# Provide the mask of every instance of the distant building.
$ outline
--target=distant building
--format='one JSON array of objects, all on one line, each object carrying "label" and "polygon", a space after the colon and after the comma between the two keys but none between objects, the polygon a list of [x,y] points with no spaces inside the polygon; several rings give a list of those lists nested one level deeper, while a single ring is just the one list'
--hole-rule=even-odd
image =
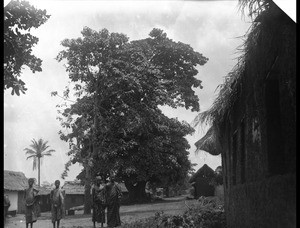
[{"label": "distant building", "polygon": [[23,201],[24,195],[24,191],[28,186],[28,180],[25,176],[24,173],[20,172],[4,170],[4,194],[8,195],[11,204],[8,210],[8,214],[24,213],[25,211],[25,206]]},{"label": "distant building", "polygon": [[206,164],[204,164],[191,178],[189,181],[192,185],[194,188],[194,198],[197,199],[202,196],[206,196],[204,197],[210,196],[214,196],[214,185],[213,187],[210,183],[214,176],[214,171]]},{"label": "distant building", "polygon": [[51,207],[50,196],[51,188],[49,187],[40,187],[36,186],[36,187],[39,191],[39,198],[40,212],[46,212],[51,211]]},{"label": "distant building", "polygon": [[65,210],[69,210],[70,208],[84,205],[84,192],[85,188],[83,184],[82,185],[80,181],[65,181],[64,185],[62,187],[63,192],[64,190],[65,200]]},{"label": "distant building", "polygon": [[[25,213],[24,194],[26,188],[27,190],[28,186],[28,178],[26,178],[25,174],[21,172],[12,171],[4,170],[4,194],[8,195],[11,204],[9,208],[9,214],[15,215],[16,213],[21,214]],[[39,192],[39,199],[40,211],[43,212],[49,211],[51,210],[50,199],[50,188],[40,187],[34,184],[34,188],[36,188]]]},{"label": "distant building", "polygon": [[[62,187],[65,197],[65,210],[70,210],[70,208],[76,207],[84,205],[84,198],[85,186],[80,182],[82,181],[66,181]],[[121,189],[123,196],[121,200],[121,204],[128,196],[128,191],[124,183],[117,183],[117,184]]]}]

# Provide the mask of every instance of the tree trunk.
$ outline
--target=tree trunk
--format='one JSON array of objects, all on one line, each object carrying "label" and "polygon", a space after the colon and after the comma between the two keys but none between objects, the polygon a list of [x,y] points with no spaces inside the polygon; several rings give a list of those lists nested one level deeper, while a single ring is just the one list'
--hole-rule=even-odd
[{"label": "tree trunk", "polygon": [[38,156],[38,186],[40,186],[40,159]]},{"label": "tree trunk", "polygon": [[129,193],[129,201],[131,202],[135,202],[139,203],[148,201],[147,196],[145,191],[146,181],[141,181],[136,183],[138,184],[134,185],[128,181],[125,181],[125,185]]},{"label": "tree trunk", "polygon": [[86,174],[85,179],[85,183],[84,200],[84,214],[91,214],[91,176],[89,164],[86,164],[85,167]]}]

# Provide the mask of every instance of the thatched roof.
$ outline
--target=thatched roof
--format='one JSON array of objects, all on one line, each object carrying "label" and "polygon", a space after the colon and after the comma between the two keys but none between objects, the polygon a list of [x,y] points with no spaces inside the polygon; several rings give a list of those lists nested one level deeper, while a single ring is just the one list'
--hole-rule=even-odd
[{"label": "thatched roof", "polygon": [[4,190],[15,191],[20,191],[25,190],[28,186],[28,180],[25,176],[24,173],[20,172],[4,170]]},{"label": "thatched roof", "polygon": [[[85,187],[84,186],[80,181],[66,181],[64,185],[62,186],[62,190],[64,190],[66,195],[75,194],[84,194]],[[124,183],[117,183],[117,185],[122,189],[120,190],[124,193],[128,192],[128,191]]]},{"label": "thatched roof", "polygon": [[37,194],[42,195],[46,195],[50,194],[51,190],[51,188],[43,187],[35,186],[35,188],[40,192]]},{"label": "thatched roof", "polygon": [[206,164],[204,164],[191,178],[189,181],[189,183],[195,182],[198,177],[202,177],[211,178],[214,176],[214,170],[211,168]]},{"label": "thatched roof", "polygon": [[200,151],[198,150],[203,150],[211,154],[212,155],[218,155],[222,152],[219,150],[218,151],[216,134],[214,128],[215,127],[211,127],[207,132],[204,137],[203,137],[195,143],[196,149],[197,147],[196,152]]},{"label": "thatched roof", "polygon": [[62,190],[64,190],[66,195],[75,194],[84,194],[84,189],[85,189],[84,185],[77,181],[66,181],[62,187]]},{"label": "thatched roof", "polygon": [[[274,34],[271,34],[265,31],[267,26],[266,23],[273,20],[277,14],[283,12],[270,0],[239,0],[240,7],[243,12],[247,6],[249,9],[249,14],[253,20],[251,26],[248,31],[244,36],[244,42],[242,46],[238,47],[238,49],[241,53],[237,61],[237,63],[229,73],[224,77],[224,83],[218,86],[219,93],[212,105],[208,110],[201,113],[197,116],[193,122],[194,127],[195,126],[202,123],[209,123],[212,125],[216,125],[221,122],[227,117],[231,115],[231,112],[234,105],[239,96],[239,88],[241,84],[241,80],[244,74],[246,62],[260,58],[257,55],[257,44],[263,40],[264,45],[272,44],[270,41]],[[272,50],[275,48],[271,46],[265,47],[265,49]],[[259,69],[259,66],[255,67]]]}]

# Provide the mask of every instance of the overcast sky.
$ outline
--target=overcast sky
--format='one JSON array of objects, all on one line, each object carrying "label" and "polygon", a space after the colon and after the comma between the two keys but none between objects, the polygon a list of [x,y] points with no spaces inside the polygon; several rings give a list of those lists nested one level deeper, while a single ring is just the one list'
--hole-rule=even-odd
[{"label": "overcast sky", "polygon": [[[195,89],[200,101],[201,112],[207,110],[216,96],[215,90],[218,85],[223,82],[223,78],[232,68],[236,62],[236,49],[242,42],[241,36],[245,34],[250,25],[250,19],[244,18],[238,10],[237,1],[132,1],[57,1],[40,1],[29,1],[39,9],[46,9],[51,16],[47,22],[32,32],[40,40],[33,50],[35,55],[43,60],[42,67],[43,71],[34,74],[25,67],[21,76],[28,89],[25,95],[12,96],[9,90],[4,92],[4,169],[24,172],[27,177],[37,177],[37,171],[32,171],[32,160],[27,160],[23,149],[30,146],[32,138],[48,140],[50,146],[57,151],[52,157],[46,157],[41,167],[41,182],[46,181],[51,183],[60,178],[64,165],[69,160],[66,154],[69,145],[59,139],[58,131],[61,130],[60,123],[55,119],[58,115],[56,105],[64,102],[59,97],[51,97],[52,90],[61,93],[68,82],[68,75],[62,63],[57,62],[55,58],[62,47],[59,43],[66,38],[78,38],[83,27],[87,26],[98,31],[106,27],[110,32],[117,32],[126,34],[132,40],[146,38],[153,27],[163,29],[169,37],[176,41],[186,43],[209,59],[205,65],[198,67],[199,73],[196,77],[202,80],[203,89]],[[191,145],[190,156],[192,163],[197,163],[196,170],[206,163],[213,169],[222,164],[220,156],[212,156],[202,151],[196,155],[194,143],[206,133],[204,129],[197,129],[196,134],[186,137]],[[194,119],[197,113],[182,109],[173,109],[166,107],[162,109],[166,115],[190,122]],[[67,180],[74,180],[82,168],[76,164],[71,167]]]}]

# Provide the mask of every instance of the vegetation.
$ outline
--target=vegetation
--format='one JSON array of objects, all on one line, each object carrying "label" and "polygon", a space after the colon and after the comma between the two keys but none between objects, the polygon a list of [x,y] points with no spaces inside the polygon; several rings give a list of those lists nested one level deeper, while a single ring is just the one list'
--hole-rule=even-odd
[{"label": "vegetation", "polygon": [[[70,79],[74,86],[76,102],[69,106],[62,108],[60,120],[63,127],[72,131],[66,134],[61,131],[60,135],[62,139],[70,143],[71,150],[68,154],[71,159],[66,165],[66,171],[63,176],[67,174],[68,167],[73,163],[78,162],[83,163],[85,183],[88,191],[89,182],[93,176],[101,174],[105,179],[108,175],[115,175],[119,180],[124,181],[131,197],[140,200],[145,197],[145,185],[147,181],[168,184],[175,183],[186,176],[191,167],[191,163],[188,159],[188,143],[184,136],[194,131],[188,124],[165,116],[158,107],[162,105],[168,105],[174,108],[179,107],[184,107],[193,111],[199,111],[198,98],[191,87],[201,87],[201,81],[194,77],[198,72],[195,67],[206,63],[208,59],[192,49],[189,45],[169,39],[162,30],[154,29],[150,32],[149,38],[129,42],[127,35],[116,33],[110,33],[105,28],[98,32],[86,27],[82,32],[83,38],[63,40],[62,45],[66,48],[57,55],[58,61],[67,61],[66,66]],[[70,89],[68,87],[64,93],[64,98],[69,99]],[[51,95],[57,95],[56,91]]]},{"label": "vegetation", "polygon": [[32,47],[38,43],[38,38],[30,34],[30,30],[33,28],[37,28],[46,22],[51,15],[47,15],[46,10],[40,10],[33,7],[27,1],[11,0],[4,8],[4,90],[11,88],[12,90],[11,94],[14,95],[15,93],[19,96],[21,91],[24,94],[27,89],[24,82],[20,79],[22,67],[27,65],[34,74],[37,71],[42,71],[41,64],[43,61],[32,54]]},{"label": "vegetation", "polygon": [[53,152],[55,152],[56,151],[52,149],[48,150],[48,148],[51,146],[47,145],[49,141],[43,141],[43,139],[39,139],[37,142],[34,138],[31,142],[33,143],[29,146],[32,148],[25,148],[24,150],[26,151],[27,159],[33,159],[33,170],[38,169],[38,186],[40,186],[40,167],[42,160],[43,157],[47,156],[51,156]]},{"label": "vegetation", "polygon": [[183,215],[167,215],[162,212],[158,212],[152,217],[142,220],[137,221],[129,224],[126,224],[121,227],[128,228],[149,228],[156,227],[160,228],[161,227],[174,228],[178,227],[187,228],[194,228],[198,227],[205,228],[226,228],[226,221],[223,204],[219,202],[219,201],[215,199],[211,200],[207,200],[206,198],[200,198],[198,203],[192,206],[185,211]]}]

